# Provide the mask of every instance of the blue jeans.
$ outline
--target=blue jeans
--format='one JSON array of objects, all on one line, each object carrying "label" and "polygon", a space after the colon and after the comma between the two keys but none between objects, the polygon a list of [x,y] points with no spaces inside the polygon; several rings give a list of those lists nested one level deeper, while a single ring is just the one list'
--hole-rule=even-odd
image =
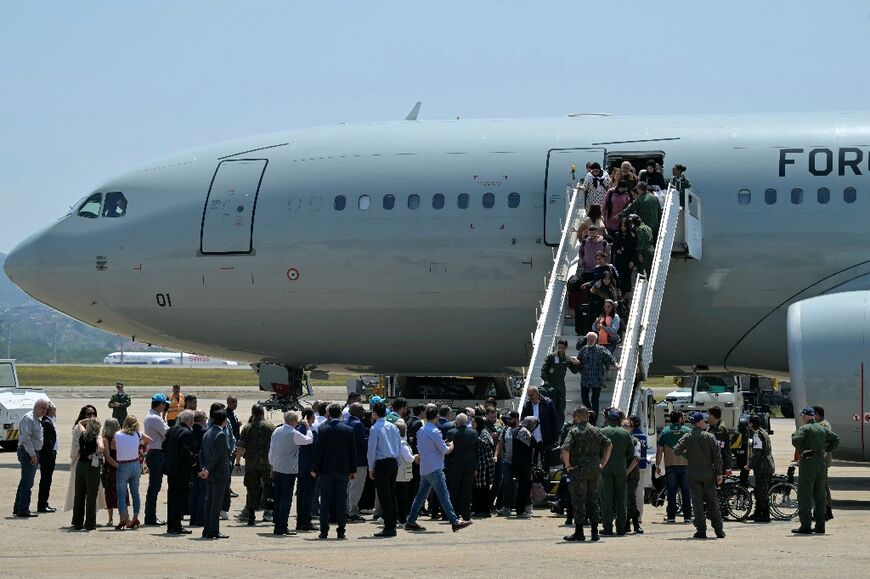
[{"label": "blue jeans", "polygon": [[141,473],[141,467],[138,461],[127,463],[122,463],[118,465],[116,476],[118,503],[118,509],[121,516],[127,516],[128,505],[126,504],[127,492],[128,487],[130,493],[134,516],[139,517],[141,503],[139,490]]},{"label": "blue jeans", "polygon": [[674,519],[676,516],[676,500],[677,490],[680,490],[682,497],[682,509],[684,518],[691,518],[692,514],[691,497],[687,466],[666,466],[666,473],[667,497],[667,519]]},{"label": "blue jeans", "polygon": [[30,512],[30,506],[32,491],[36,473],[39,468],[38,464],[31,464],[31,457],[24,448],[19,446],[17,450],[17,457],[19,461],[21,469],[21,475],[16,494],[13,511],[15,513],[26,513]]},{"label": "blue jeans", "polygon": [[407,519],[407,524],[414,524],[431,487],[439,501],[444,512],[450,521],[454,525],[458,523],[458,519],[451,503],[445,477],[443,470],[438,470],[421,476],[420,486]]},{"label": "blue jeans", "polygon": [[274,514],[273,512],[274,530],[277,534],[288,530],[288,521],[297,474],[287,474],[272,471],[272,482],[274,486]]},{"label": "blue jeans", "polygon": [[156,513],[157,499],[162,486],[165,463],[165,453],[161,450],[148,450],[145,460],[149,470],[148,476],[149,480],[146,494],[145,509],[145,524],[154,524],[157,518]]}]

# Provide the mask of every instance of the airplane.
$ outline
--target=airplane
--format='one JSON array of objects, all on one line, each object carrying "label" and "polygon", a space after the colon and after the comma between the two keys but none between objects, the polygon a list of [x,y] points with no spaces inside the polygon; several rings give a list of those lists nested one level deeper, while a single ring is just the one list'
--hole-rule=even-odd
[{"label": "airplane", "polygon": [[203,355],[178,352],[112,352],[104,358],[103,363],[108,364],[150,364],[204,366],[239,366],[238,362],[213,358]]},{"label": "airplane", "polygon": [[594,114],[547,119],[443,120],[347,124],[273,133],[205,146],[156,161],[111,179],[87,194],[55,223],[20,243],[6,259],[6,274],[29,295],[83,322],[139,341],[253,363],[280,363],[301,371],[316,368],[404,376],[514,376],[529,359],[530,336],[565,214],[565,189],[577,178],[570,170],[596,160],[609,167],[623,160],[657,159],[665,167],[681,162],[703,202],[703,259],[671,262],[651,372],[654,376],[684,374],[698,368],[792,379],[794,405],[822,404],[842,441],[839,457],[870,460],[870,399],[863,379],[870,325],[870,248],[867,243],[870,202],[870,113],[784,114],[619,117]]}]

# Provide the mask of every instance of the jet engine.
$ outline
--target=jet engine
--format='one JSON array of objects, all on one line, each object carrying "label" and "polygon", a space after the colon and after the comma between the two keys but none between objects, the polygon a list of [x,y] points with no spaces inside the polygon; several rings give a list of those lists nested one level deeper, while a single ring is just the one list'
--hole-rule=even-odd
[{"label": "jet engine", "polygon": [[789,364],[793,400],[798,426],[801,422],[800,409],[810,405],[821,405],[824,409],[826,418],[840,438],[840,447],[834,456],[856,460],[870,460],[870,390],[865,382],[865,373],[870,371],[870,291],[854,291],[824,295],[797,302],[789,307],[787,325]]}]

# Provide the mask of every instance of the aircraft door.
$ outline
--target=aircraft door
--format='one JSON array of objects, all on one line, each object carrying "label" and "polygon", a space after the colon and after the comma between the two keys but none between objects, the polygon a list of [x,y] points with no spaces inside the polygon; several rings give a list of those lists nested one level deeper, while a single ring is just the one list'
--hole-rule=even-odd
[{"label": "aircraft door", "polygon": [[546,168],[545,186],[544,221],[544,241],[546,245],[558,246],[560,239],[570,200],[570,191],[578,181],[582,181],[586,174],[585,166],[588,161],[603,163],[606,152],[605,148],[574,148],[572,149],[552,149],[548,152]]},{"label": "aircraft door", "polygon": [[205,203],[201,227],[201,253],[206,254],[246,254],[252,252],[254,218],[258,193],[267,163],[267,159],[241,159],[237,160],[225,160],[219,163],[212,180]]}]

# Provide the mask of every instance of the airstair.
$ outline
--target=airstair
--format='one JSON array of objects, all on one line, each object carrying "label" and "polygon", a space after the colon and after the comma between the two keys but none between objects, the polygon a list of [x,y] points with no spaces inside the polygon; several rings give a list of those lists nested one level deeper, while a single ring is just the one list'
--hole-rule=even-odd
[{"label": "airstair", "polygon": [[576,267],[576,248],[578,244],[579,226],[585,214],[585,209],[582,201],[583,191],[578,188],[572,190],[566,219],[563,225],[559,246],[555,254],[553,267],[547,282],[547,290],[539,311],[537,327],[532,337],[533,348],[529,365],[525,373],[525,378],[519,401],[518,411],[522,409],[526,399],[528,386],[532,384],[539,384],[537,377],[546,358],[553,350],[564,323],[567,300],[567,286],[572,267]]},{"label": "airstair", "polygon": [[[639,274],[634,285],[628,320],[623,320],[625,331],[616,353],[620,366],[615,379],[606,380],[602,390],[601,405],[619,408],[630,414],[634,412],[639,398],[636,394],[642,386],[652,361],[655,338],[670,263],[673,258],[699,260],[702,256],[700,199],[688,188],[683,193],[684,208],[680,207],[681,193],[670,187],[663,195],[663,212],[649,278]],[[577,225],[583,214],[582,205],[575,194],[572,199],[542,306],[533,340],[533,351],[520,398],[520,409],[525,401],[528,384],[540,384],[539,372],[546,356],[554,350],[557,339],[568,339],[570,356],[574,343],[584,338],[586,330],[580,331],[578,336],[566,322],[567,280],[579,265],[576,250],[578,239]],[[567,411],[580,403],[580,377],[569,374],[566,378]],[[608,405],[607,394],[612,388],[612,395]]]}]

